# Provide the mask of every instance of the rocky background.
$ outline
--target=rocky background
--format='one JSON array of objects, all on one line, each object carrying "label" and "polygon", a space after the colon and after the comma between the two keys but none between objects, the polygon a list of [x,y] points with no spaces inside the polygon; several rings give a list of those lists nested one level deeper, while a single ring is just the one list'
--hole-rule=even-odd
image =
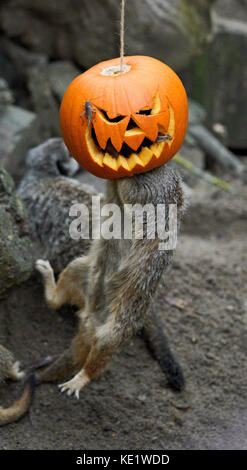
[{"label": "rocky background", "polygon": [[[127,54],[153,55],[173,67],[183,81],[190,100],[190,120],[188,132],[179,156],[185,160],[174,159],[170,164],[182,173],[186,189],[191,199],[190,213],[185,221],[175,265],[175,275],[169,280],[168,290],[172,295],[162,300],[167,328],[182,361],[189,382],[186,391],[178,398],[169,390],[139,341],[121,354],[112,369],[86,392],[80,414],[75,403],[59,396],[53,387],[47,402],[47,387],[39,393],[32,425],[35,432],[30,432],[28,417],[19,424],[10,426],[1,436],[0,448],[79,448],[83,437],[86,448],[242,448],[247,448],[243,419],[246,414],[246,339],[247,335],[246,266],[246,240],[247,218],[246,210],[247,100],[247,0],[128,0],[127,4],[125,41]],[[16,188],[25,172],[25,159],[28,150],[49,138],[60,136],[58,115],[60,102],[67,87],[74,77],[99,61],[119,55],[119,27],[120,3],[116,0],[2,0],[0,7],[0,343],[7,345],[25,362],[64,347],[75,325],[63,315],[47,321],[47,308],[42,305],[42,287],[33,269],[36,253],[22,201],[16,194]],[[76,177],[83,182],[89,182],[104,191],[104,182],[81,170]],[[6,401],[7,387],[0,390],[1,403]],[[155,384],[152,393],[146,381],[148,375]],[[87,432],[80,428],[81,422],[87,423]],[[119,391],[114,381],[118,374]],[[58,426],[61,432],[53,433]],[[139,359],[136,367],[135,354]]]}]

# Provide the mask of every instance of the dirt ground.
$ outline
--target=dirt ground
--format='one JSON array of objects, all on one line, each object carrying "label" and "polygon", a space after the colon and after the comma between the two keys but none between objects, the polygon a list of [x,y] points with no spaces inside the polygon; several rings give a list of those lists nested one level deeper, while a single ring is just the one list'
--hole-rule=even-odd
[{"label": "dirt ground", "polygon": [[[247,288],[247,193],[245,185],[235,180],[236,195],[229,194],[199,181],[194,190],[190,206],[182,227],[173,268],[158,295],[157,304],[162,312],[165,329],[169,337],[172,349],[183,368],[186,379],[186,389],[182,392],[174,392],[168,386],[166,378],[155,361],[150,355],[141,337],[134,338],[118,355],[103,376],[93,382],[82,391],[78,400],[61,395],[56,385],[46,384],[37,388],[30,414],[25,416],[21,421],[0,429],[0,449],[60,449],[95,450],[126,449],[139,450],[204,449],[247,449]],[[7,299],[1,302],[0,309],[4,314],[7,336],[1,342],[13,350],[24,366],[43,355],[60,353],[69,343],[76,328],[76,321],[70,310],[64,309],[54,313],[48,309],[44,303],[40,278],[35,276],[24,285],[12,291]],[[0,403],[9,406],[20,393],[22,386],[8,383],[0,386]],[[175,301],[180,307],[171,305]]]}]

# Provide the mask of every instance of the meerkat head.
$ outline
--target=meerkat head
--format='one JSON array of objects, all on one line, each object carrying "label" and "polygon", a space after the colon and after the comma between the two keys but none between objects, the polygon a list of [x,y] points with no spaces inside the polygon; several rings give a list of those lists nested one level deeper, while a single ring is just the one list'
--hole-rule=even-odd
[{"label": "meerkat head", "polygon": [[79,164],[71,157],[67,148],[61,138],[50,138],[43,143],[33,148],[28,152],[26,162],[27,169],[38,173],[40,177],[55,176],[64,175],[69,177],[73,175],[77,172],[79,168]]}]

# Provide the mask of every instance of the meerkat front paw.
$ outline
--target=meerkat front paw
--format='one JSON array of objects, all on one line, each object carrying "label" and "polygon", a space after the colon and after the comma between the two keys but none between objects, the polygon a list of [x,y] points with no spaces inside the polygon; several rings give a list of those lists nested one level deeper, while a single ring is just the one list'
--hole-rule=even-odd
[{"label": "meerkat front paw", "polygon": [[67,382],[58,386],[60,388],[61,392],[66,392],[68,396],[70,396],[75,393],[76,398],[79,399],[79,394],[80,390],[91,380],[89,378],[84,371],[82,371],[77,374],[74,378]]},{"label": "meerkat front paw", "polygon": [[53,275],[53,270],[48,260],[37,259],[35,265],[36,269],[41,273],[44,278],[46,278],[52,275]]}]

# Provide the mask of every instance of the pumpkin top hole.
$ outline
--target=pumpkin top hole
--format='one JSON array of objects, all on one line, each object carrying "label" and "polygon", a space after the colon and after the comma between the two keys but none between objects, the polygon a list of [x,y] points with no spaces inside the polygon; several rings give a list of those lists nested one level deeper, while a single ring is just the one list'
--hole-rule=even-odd
[{"label": "pumpkin top hole", "polygon": [[119,65],[114,65],[103,69],[100,73],[101,75],[108,76],[116,76],[124,74],[130,71],[132,66],[125,64],[123,64],[122,71],[119,63]]}]

